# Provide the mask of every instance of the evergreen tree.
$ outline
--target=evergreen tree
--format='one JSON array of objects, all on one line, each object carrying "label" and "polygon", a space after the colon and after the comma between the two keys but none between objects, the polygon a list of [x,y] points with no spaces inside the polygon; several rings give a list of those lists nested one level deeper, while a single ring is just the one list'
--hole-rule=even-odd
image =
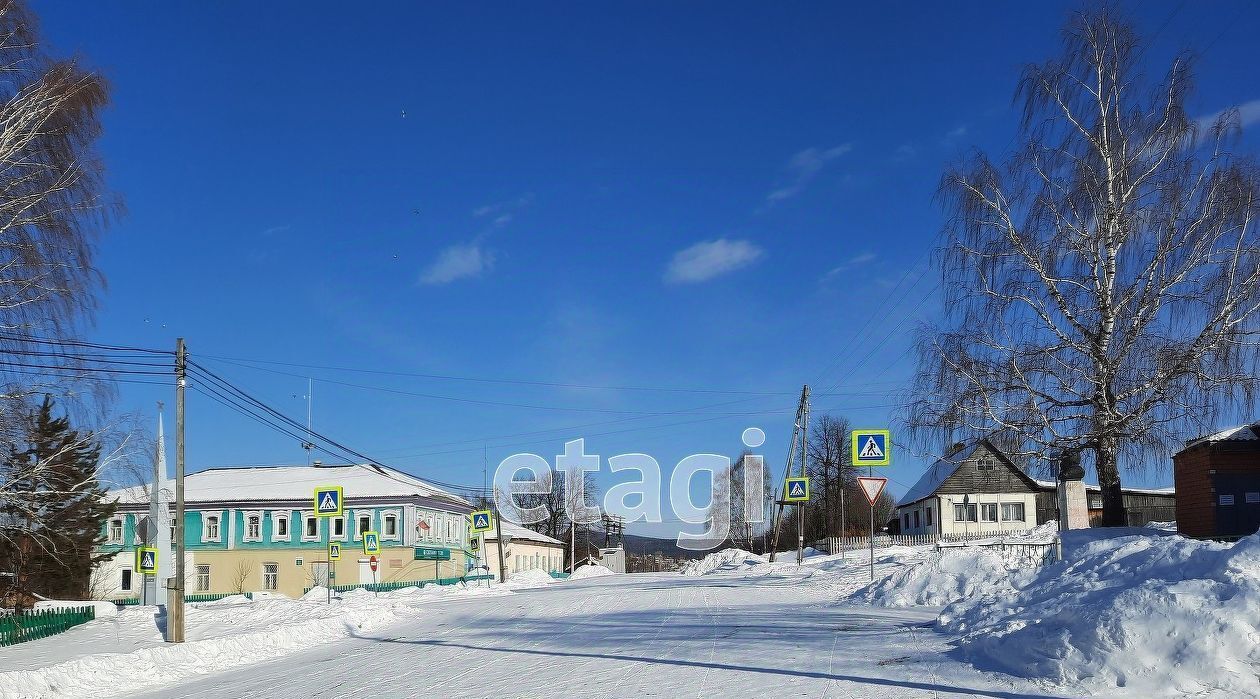
[{"label": "evergreen tree", "polygon": [[23,507],[3,513],[16,530],[0,554],[12,557],[18,592],[32,592],[51,597],[81,598],[88,595],[92,569],[109,555],[98,552],[97,547],[104,541],[106,524],[116,507],[103,501],[104,492],[96,477],[101,451],[99,442],[92,433],[82,433],[72,428],[68,417],[54,415],[52,398],[47,396],[29,416],[24,442],[9,445],[6,472],[24,474],[20,486],[25,490]]}]

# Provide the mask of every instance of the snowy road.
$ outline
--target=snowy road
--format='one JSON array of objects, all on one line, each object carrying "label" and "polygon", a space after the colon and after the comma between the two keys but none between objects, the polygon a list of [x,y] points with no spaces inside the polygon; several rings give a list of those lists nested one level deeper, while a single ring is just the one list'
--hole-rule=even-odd
[{"label": "snowy road", "polygon": [[142,697],[413,697],[426,696],[467,697],[808,696],[812,697],[1047,696],[1037,684],[980,672],[947,656],[948,640],[930,629],[933,611],[875,609],[839,600],[865,576],[817,576],[808,568],[765,576],[648,574],[571,581],[500,597],[454,600],[434,606],[421,618],[269,661],[167,687]]}]

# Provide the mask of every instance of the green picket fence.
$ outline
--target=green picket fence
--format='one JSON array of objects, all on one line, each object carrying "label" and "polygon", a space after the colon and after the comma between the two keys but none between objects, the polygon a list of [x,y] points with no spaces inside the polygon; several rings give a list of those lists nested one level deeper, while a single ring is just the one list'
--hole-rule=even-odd
[{"label": "green picket fence", "polygon": [[[376,592],[387,592],[412,587],[422,588],[427,585],[449,586],[462,582],[472,583],[485,580],[490,580],[494,576],[486,575],[475,575],[477,576],[455,577],[423,580],[417,581],[396,581],[376,583],[368,583],[337,585],[332,586],[333,592],[347,592],[358,589]],[[309,593],[314,587],[305,587],[304,594]]]},{"label": "green picket fence", "polygon": [[32,611],[0,617],[0,647],[51,636],[61,633],[75,626],[94,620],[96,611],[91,607],[77,607],[73,608]]}]

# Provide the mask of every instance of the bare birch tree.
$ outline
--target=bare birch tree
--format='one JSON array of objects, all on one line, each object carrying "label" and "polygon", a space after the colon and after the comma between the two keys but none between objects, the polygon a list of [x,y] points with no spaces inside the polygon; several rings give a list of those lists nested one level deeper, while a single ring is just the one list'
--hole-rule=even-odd
[{"label": "bare birch tree", "polygon": [[1106,9],[1077,14],[1065,27],[1063,57],[1026,68],[1015,97],[1023,105],[1022,144],[1008,161],[997,165],[979,152],[943,176],[940,193],[950,215],[940,262],[947,295],[945,321],[926,329],[919,347],[919,368],[907,419],[920,445],[944,445],[966,435],[1005,429],[1027,445],[1021,455],[1046,460],[1063,450],[1079,450],[1091,457],[1102,488],[1105,525],[1124,525],[1120,466],[1140,467],[1142,458],[1166,459],[1172,441],[1199,433],[1224,410],[1251,404],[1256,382],[1256,310],[1260,302],[1260,247],[1255,222],[1260,194],[1256,164],[1229,152],[1240,127],[1236,111],[1226,111],[1209,124],[1199,124],[1185,112],[1192,85],[1191,56],[1180,54],[1158,81],[1144,80],[1139,64],[1144,47],[1131,26]]},{"label": "bare birch tree", "polygon": [[92,315],[103,279],[94,265],[96,235],[120,207],[105,190],[103,165],[95,149],[101,131],[100,114],[108,102],[108,87],[101,76],[83,67],[78,59],[56,59],[47,54],[39,36],[36,17],[21,1],[0,0],[0,158],[0,350],[6,358],[0,369],[0,425],[18,424],[7,417],[24,408],[25,398],[35,392],[66,396],[77,380],[86,378],[90,387],[100,387],[95,376],[49,345],[30,343],[29,335],[57,338],[72,337]]}]

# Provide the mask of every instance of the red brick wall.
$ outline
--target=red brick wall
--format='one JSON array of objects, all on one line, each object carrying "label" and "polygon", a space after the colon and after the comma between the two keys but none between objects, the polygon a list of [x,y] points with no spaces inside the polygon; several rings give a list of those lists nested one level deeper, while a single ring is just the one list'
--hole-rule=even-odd
[{"label": "red brick wall", "polygon": [[1221,442],[1210,444],[1200,444],[1173,456],[1178,531],[1184,535],[1195,537],[1209,537],[1217,534],[1215,518],[1216,508],[1216,497],[1212,483],[1212,473],[1256,473],[1260,468],[1260,443],[1253,441],[1239,442]]}]

